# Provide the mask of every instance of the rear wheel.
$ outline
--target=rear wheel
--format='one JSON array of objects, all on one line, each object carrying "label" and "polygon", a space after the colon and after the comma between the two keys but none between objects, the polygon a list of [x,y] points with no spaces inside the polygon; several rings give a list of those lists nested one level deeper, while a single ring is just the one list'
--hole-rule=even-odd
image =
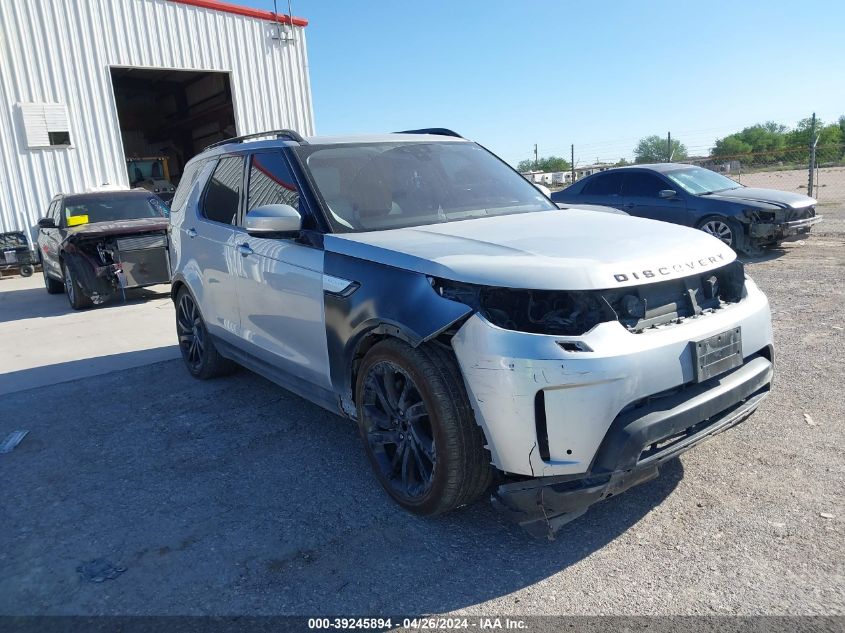
[{"label": "rear wheel", "polygon": [[70,268],[64,264],[62,265],[64,280],[64,289],[71,307],[75,310],[81,310],[91,307],[92,301],[84,295],[80,286],[76,280]]},{"label": "rear wheel", "polygon": [[28,264],[20,266],[20,275],[23,277],[29,277],[33,275],[34,271],[34,267]]},{"label": "rear wheel", "polygon": [[183,287],[178,291],[176,303],[176,327],[180,350],[186,366],[191,375],[200,379],[207,379],[224,375],[230,373],[235,368],[235,364],[219,354],[210,335],[209,335],[193,296]]},{"label": "rear wheel", "polygon": [[45,285],[46,289],[49,294],[59,294],[64,292],[64,286],[62,282],[52,278],[48,274],[46,270],[46,266],[42,263],[42,271]]},{"label": "rear wheel", "polygon": [[356,394],[359,429],[367,455],[376,476],[386,491],[399,505],[412,512],[423,515],[439,514],[473,501],[487,489],[492,479],[490,459],[484,448],[484,436],[474,419],[458,369],[451,353],[431,345],[413,348],[397,340],[387,340],[375,345],[366,356],[358,372]]}]

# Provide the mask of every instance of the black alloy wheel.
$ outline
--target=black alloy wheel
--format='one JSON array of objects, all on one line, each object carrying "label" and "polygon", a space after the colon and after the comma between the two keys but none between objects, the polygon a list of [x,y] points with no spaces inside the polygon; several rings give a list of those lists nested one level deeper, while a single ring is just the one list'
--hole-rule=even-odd
[{"label": "black alloy wheel", "polygon": [[367,443],[384,479],[398,496],[410,501],[424,496],[431,487],[437,460],[436,449],[428,410],[417,387],[407,373],[401,368],[388,361],[381,361],[371,368],[364,382],[363,421],[366,431]]},{"label": "black alloy wheel", "polygon": [[198,374],[202,371],[205,349],[206,333],[198,310],[192,296],[185,291],[180,297],[177,308],[177,333],[181,352],[184,360],[192,374]]}]

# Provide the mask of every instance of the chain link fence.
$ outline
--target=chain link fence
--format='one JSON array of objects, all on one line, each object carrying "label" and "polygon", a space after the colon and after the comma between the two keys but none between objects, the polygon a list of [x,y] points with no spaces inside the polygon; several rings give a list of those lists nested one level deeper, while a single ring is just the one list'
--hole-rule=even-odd
[{"label": "chain link fence", "polygon": [[845,208],[845,144],[814,147],[784,148],[770,151],[724,156],[689,159],[683,162],[711,169],[735,180],[746,186],[786,190],[810,195],[818,200],[820,206]]}]

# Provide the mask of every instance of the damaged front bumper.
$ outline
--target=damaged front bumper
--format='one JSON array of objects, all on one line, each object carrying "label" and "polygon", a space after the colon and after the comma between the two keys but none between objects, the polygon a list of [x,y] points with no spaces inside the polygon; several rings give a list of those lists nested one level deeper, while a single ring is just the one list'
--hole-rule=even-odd
[{"label": "damaged front bumper", "polygon": [[594,503],[657,477],[661,463],[690,449],[700,442],[743,421],[750,416],[768,394],[772,377],[772,362],[764,355],[757,355],[733,371],[617,416],[605,437],[588,472],[579,476],[542,477],[500,485],[493,493],[492,500],[494,506],[535,536],[552,538],[562,526],[580,516]]},{"label": "damaged front bumper", "polygon": [[[478,314],[471,316],[451,339],[477,422],[484,432],[493,465],[503,473],[506,482],[494,493],[494,504],[534,533],[553,531],[582,512],[593,503],[656,475],[659,464],[711,435],[741,421],[759,405],[771,381],[772,337],[771,319],[767,298],[749,278],[740,301],[706,313],[635,333],[618,322],[602,322],[581,336],[557,336],[508,330],[495,326]],[[742,364],[713,376],[702,374],[694,343],[735,332]]]},{"label": "damaged front bumper", "polygon": [[82,292],[96,304],[101,303],[110,296],[124,289],[138,288],[170,282],[169,253],[164,233],[148,234],[109,236],[74,240],[67,245],[63,257],[64,265],[70,269]]},{"label": "damaged front bumper", "polygon": [[823,221],[823,216],[814,216],[791,221],[776,223],[757,222],[751,224],[748,229],[749,237],[753,242],[764,244],[798,240],[807,235],[813,226]]}]

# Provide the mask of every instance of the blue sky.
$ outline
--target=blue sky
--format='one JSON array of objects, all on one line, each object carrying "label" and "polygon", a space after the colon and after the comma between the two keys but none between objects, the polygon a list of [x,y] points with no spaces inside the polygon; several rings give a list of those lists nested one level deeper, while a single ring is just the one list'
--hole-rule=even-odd
[{"label": "blue sky", "polygon": [[[317,133],[322,134],[391,131],[413,127],[446,126],[483,144],[513,163],[531,156],[536,142],[541,155],[569,155],[570,142],[575,144],[577,164],[630,156],[639,137],[669,132],[686,144],[692,154],[706,154],[715,139],[759,121],[772,120],[791,125],[815,111],[825,122],[845,114],[845,3],[840,0],[790,2],[746,0],[712,1],[565,2],[536,0],[388,1],[293,0],[293,14],[308,18],[307,39]],[[237,0],[243,5],[272,10],[272,0]],[[279,11],[286,10],[286,1],[279,1]]]}]

